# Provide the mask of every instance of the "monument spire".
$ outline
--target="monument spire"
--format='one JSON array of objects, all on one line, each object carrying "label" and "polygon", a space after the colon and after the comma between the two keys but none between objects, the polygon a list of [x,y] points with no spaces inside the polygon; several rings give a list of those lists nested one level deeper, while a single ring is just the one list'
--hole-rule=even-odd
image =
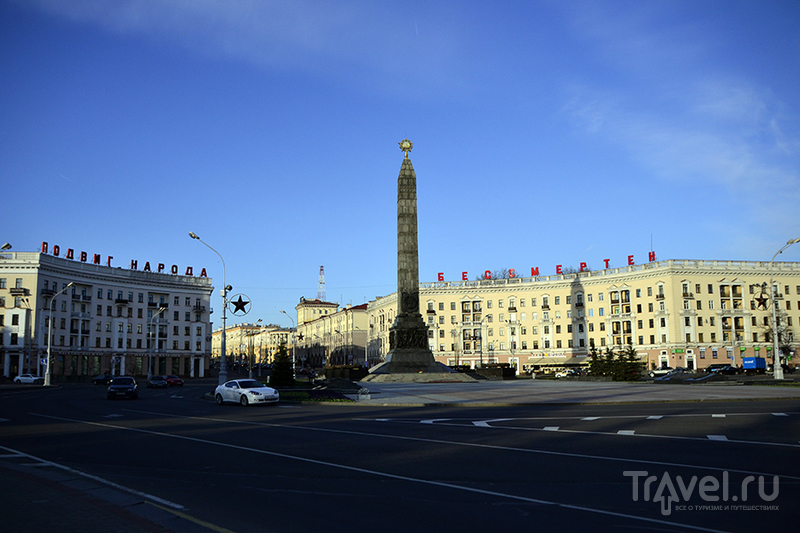
[{"label": "monument spire", "polygon": [[365,381],[383,380],[400,381],[428,381],[436,379],[443,379],[443,374],[463,382],[462,375],[435,360],[428,343],[428,329],[420,313],[419,286],[416,174],[408,154],[414,145],[406,138],[399,143],[401,149],[405,154],[398,177],[397,210],[397,298],[398,313],[389,333],[390,352],[385,356],[385,362],[372,368]]}]

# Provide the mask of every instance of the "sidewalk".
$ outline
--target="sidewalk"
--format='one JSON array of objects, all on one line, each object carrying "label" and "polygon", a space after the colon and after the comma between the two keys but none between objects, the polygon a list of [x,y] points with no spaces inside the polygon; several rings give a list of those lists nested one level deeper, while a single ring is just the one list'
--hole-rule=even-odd
[{"label": "sidewalk", "polygon": [[485,406],[554,404],[580,404],[720,401],[800,399],[800,386],[746,385],[733,381],[689,385],[685,384],[656,383],[651,381],[631,383],[566,380],[550,380],[520,379],[504,381],[479,381],[472,383],[428,383],[422,384],[374,383],[358,383],[370,392],[368,395],[346,394],[362,405],[393,406],[421,406],[440,405]]}]

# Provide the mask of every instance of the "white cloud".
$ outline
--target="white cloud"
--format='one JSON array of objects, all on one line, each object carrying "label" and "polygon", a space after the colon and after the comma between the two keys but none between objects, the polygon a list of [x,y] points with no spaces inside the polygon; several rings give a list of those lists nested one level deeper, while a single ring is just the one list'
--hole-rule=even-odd
[{"label": "white cloud", "polygon": [[109,2],[102,0],[30,0],[44,11],[76,22],[96,25],[110,32],[139,35],[152,39],[172,41],[190,50],[217,57],[224,56],[263,67],[306,73],[316,77],[350,78],[353,85],[377,83],[385,89],[391,84],[410,87],[417,83],[428,87],[444,85],[443,77],[456,77],[453,56],[457,47],[457,41],[447,24],[439,24],[440,14],[428,13],[429,18],[414,16],[406,10],[391,5],[353,0],[332,2],[305,0],[200,0],[178,1],[156,0],[120,0]]}]

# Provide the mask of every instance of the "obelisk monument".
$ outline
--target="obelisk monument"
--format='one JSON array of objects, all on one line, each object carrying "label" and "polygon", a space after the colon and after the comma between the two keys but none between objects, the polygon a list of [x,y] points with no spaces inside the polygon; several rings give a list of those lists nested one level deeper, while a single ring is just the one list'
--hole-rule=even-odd
[{"label": "obelisk monument", "polygon": [[420,313],[419,298],[419,280],[416,175],[408,154],[414,145],[407,138],[399,143],[401,149],[405,154],[398,178],[397,215],[397,315],[389,333],[390,350],[383,363],[372,368],[366,381],[377,380],[380,375],[393,374],[398,375],[398,380],[411,381],[428,381],[445,376],[460,380],[472,380],[472,378],[458,379],[461,375],[444,365],[436,361],[428,345],[428,329]]}]

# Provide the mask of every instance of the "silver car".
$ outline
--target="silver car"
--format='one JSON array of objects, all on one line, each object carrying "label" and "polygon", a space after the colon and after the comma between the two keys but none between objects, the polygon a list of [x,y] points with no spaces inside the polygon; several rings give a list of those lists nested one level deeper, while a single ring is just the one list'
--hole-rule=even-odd
[{"label": "silver car", "polygon": [[251,379],[241,379],[237,380],[231,380],[217,387],[214,394],[215,400],[218,405],[225,403],[238,403],[244,406],[251,404],[264,403],[277,403],[279,400],[279,392],[271,387],[267,387],[257,380]]}]

